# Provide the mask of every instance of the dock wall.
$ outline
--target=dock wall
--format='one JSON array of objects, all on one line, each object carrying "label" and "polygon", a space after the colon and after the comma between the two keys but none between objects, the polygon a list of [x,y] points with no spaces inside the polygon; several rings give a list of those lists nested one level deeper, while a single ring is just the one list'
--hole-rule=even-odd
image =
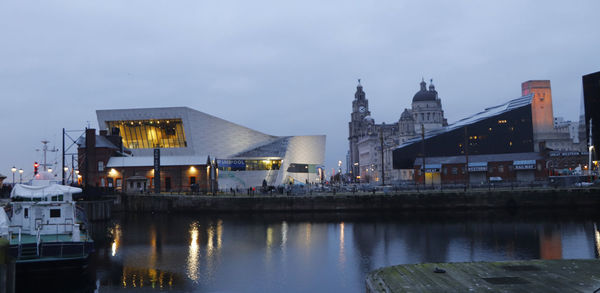
[{"label": "dock wall", "polygon": [[84,209],[86,216],[89,221],[99,221],[106,220],[110,219],[112,215],[112,211],[114,200],[98,200],[94,201],[77,201],[77,206]]},{"label": "dock wall", "polygon": [[368,194],[354,195],[350,194],[291,196],[270,196],[266,195],[246,196],[221,196],[173,195],[127,195],[119,196],[118,204],[114,207],[115,211],[136,212],[170,212],[193,211],[235,212],[239,211],[258,212],[328,211],[395,210],[452,210],[456,209],[469,210],[477,210],[507,208],[511,209],[544,208],[575,208],[579,207],[594,208],[600,207],[600,189],[571,189],[569,190],[531,190],[475,192],[413,193],[389,194]]}]

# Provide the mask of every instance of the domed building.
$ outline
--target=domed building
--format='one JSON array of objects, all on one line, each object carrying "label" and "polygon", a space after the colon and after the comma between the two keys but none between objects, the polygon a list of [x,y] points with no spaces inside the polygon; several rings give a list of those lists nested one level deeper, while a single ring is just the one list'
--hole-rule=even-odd
[{"label": "domed building", "polygon": [[415,132],[419,134],[422,132],[421,125],[423,125],[425,132],[443,127],[447,125],[447,119],[444,118],[441,101],[431,79],[430,82],[429,89],[426,89],[426,84],[423,79],[420,84],[420,90],[413,96],[412,105],[412,114],[415,122],[414,126]]},{"label": "domed building", "polygon": [[420,135],[423,130],[427,132],[447,125],[447,121],[444,117],[441,101],[431,79],[428,87],[423,79],[420,84],[420,89],[413,97],[410,109],[405,108],[397,122],[389,124],[376,124],[368,108],[368,100],[359,79],[353,103],[353,109],[349,126],[349,150],[347,158],[348,173],[354,181],[367,182],[383,180],[387,182],[402,180],[412,180],[412,173],[393,169],[391,150],[405,141]]}]

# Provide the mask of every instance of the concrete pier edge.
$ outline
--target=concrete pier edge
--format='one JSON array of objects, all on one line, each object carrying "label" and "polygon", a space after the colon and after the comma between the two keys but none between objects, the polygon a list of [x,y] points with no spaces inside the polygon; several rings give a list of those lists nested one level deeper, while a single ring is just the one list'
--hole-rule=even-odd
[{"label": "concrete pier edge", "polygon": [[600,207],[600,189],[596,188],[589,189],[574,189],[514,190],[463,192],[406,192],[395,194],[344,194],[328,195],[320,194],[300,196],[296,195],[288,196],[283,195],[271,196],[267,195],[243,196],[225,196],[173,195],[169,194],[151,195],[117,195],[114,206],[113,211],[136,212],[177,212],[192,211],[235,212],[242,211],[255,212],[334,211],[357,211],[368,210],[383,211],[388,210],[392,211],[461,210],[510,209],[547,208],[589,208]]}]

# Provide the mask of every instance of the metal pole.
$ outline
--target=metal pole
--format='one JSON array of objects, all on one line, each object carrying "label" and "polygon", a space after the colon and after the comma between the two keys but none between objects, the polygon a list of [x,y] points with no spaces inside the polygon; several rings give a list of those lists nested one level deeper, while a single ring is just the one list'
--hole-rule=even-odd
[{"label": "metal pole", "polygon": [[62,174],[62,185],[65,185],[65,173],[66,173],[64,169],[65,167],[65,128],[63,128],[62,133],[62,166],[61,170]]},{"label": "metal pole", "polygon": [[423,182],[424,188],[426,183],[425,168],[425,146],[424,133],[425,131],[424,124],[421,124],[421,128],[422,134],[421,132],[422,140],[422,168],[421,166],[423,178]]},{"label": "metal pole", "polygon": [[592,131],[592,120],[590,117],[590,119],[589,126],[590,124],[589,131],[589,138],[588,157],[588,174],[590,177],[590,183],[591,181],[592,172],[591,174],[592,167],[592,152],[593,148]]},{"label": "metal pole", "polygon": [[465,191],[469,186],[470,180],[470,176],[468,166],[469,162],[468,153],[468,136],[467,127],[466,125],[464,129],[465,145],[465,160],[466,158],[465,171],[466,176]]},{"label": "metal pole", "polygon": [[47,164],[46,159],[47,145],[48,141],[42,141],[44,145],[43,146],[43,157],[44,163],[43,167],[44,166],[43,170],[46,171],[47,171]]},{"label": "metal pole", "polygon": [[72,155],[71,173],[71,183],[73,183],[75,178],[74,177],[74,155]]},{"label": "metal pole", "polygon": [[381,128],[380,135],[381,156],[382,172],[382,186],[385,186],[385,174],[384,157],[383,138],[383,128]]}]

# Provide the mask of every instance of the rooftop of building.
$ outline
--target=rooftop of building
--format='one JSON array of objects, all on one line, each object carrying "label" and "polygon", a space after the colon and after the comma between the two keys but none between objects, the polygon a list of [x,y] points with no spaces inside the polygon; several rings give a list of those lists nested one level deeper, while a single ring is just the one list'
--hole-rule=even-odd
[{"label": "rooftop of building", "polygon": [[[445,133],[458,129],[491,117],[514,110],[518,108],[530,105],[532,102],[533,94],[529,94],[516,99],[511,100],[505,103],[495,106],[487,108],[482,111],[457,121],[457,122],[450,124],[441,128],[429,131],[425,133],[425,139],[426,139]],[[401,148],[421,141],[421,136],[408,140],[396,148]]]},{"label": "rooftop of building", "polygon": [[438,94],[433,83],[431,79],[430,83],[429,90],[427,90],[427,86],[425,81],[423,79],[420,85],[420,89],[413,97],[413,102],[426,101],[436,101],[438,97]]}]

